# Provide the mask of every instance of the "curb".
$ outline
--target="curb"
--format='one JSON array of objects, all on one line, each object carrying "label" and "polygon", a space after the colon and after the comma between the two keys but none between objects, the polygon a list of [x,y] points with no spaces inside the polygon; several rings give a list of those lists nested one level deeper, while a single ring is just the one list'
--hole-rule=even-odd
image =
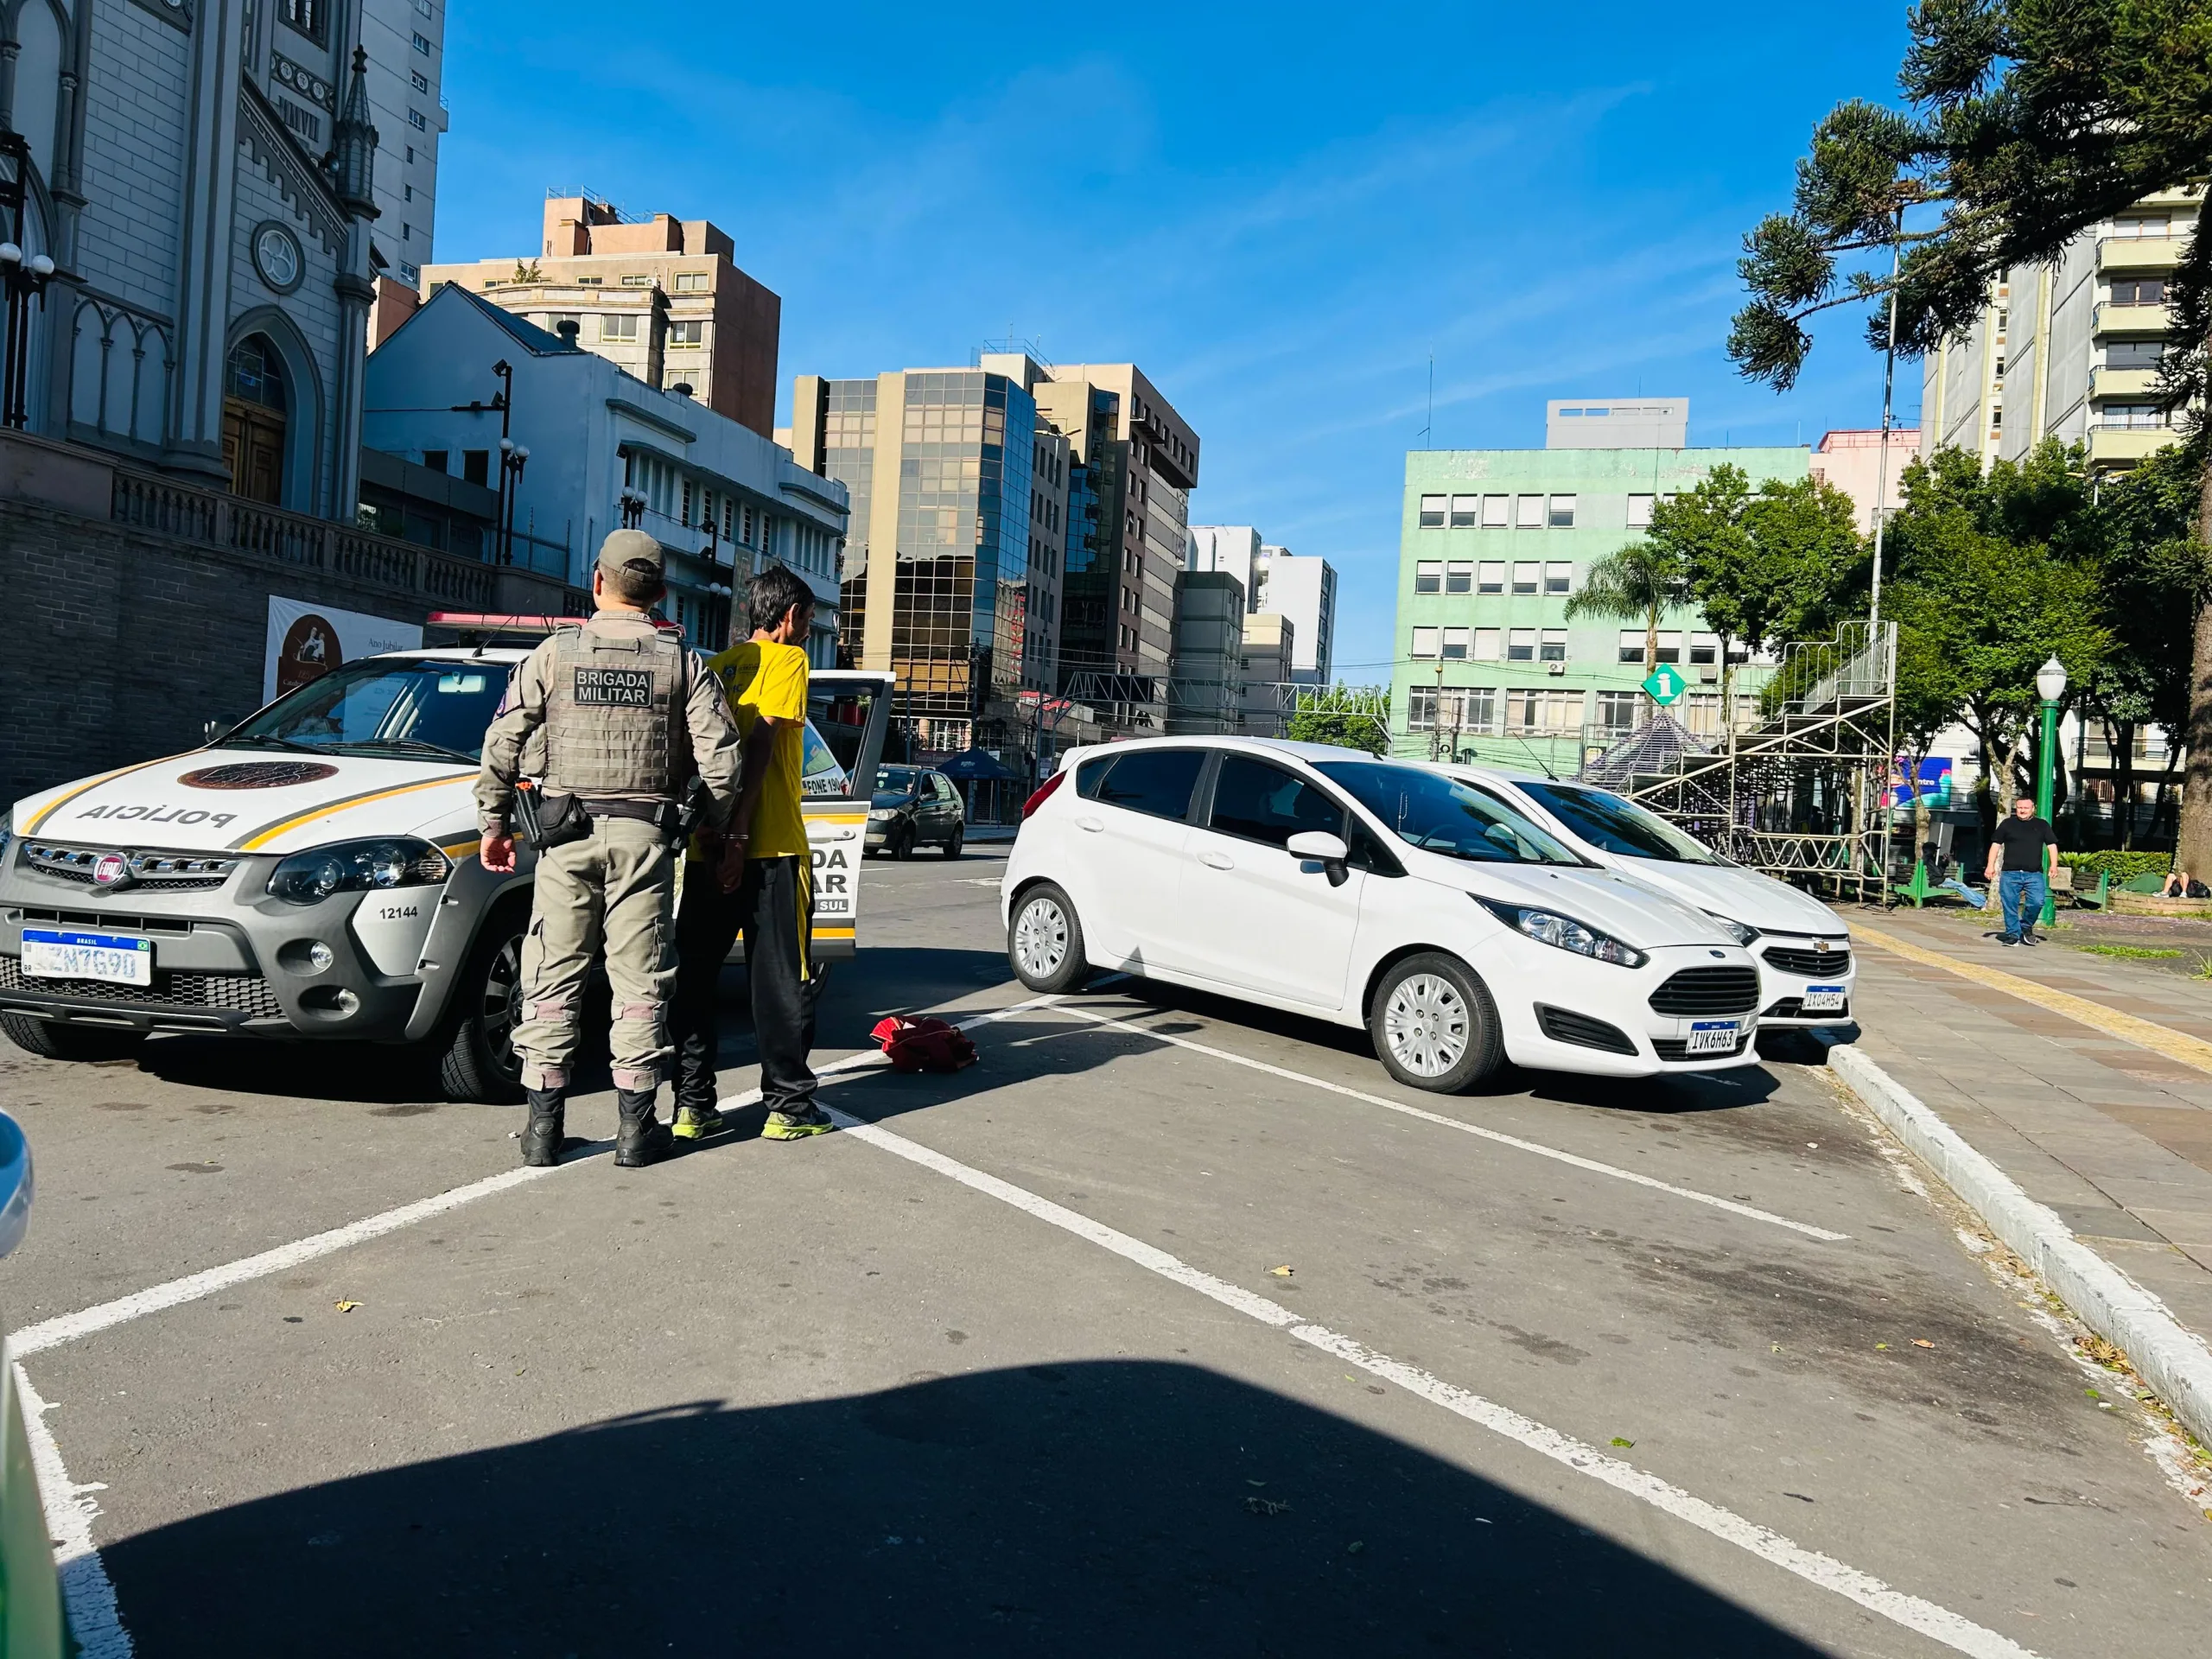
[{"label": "curb", "polygon": [[2212,1446],[2212,1350],[2183,1326],[2161,1300],[2082,1243],[2054,1211],[2031,1198],[1989,1159],[1973,1147],[1934,1110],[1857,1050],[1838,1044],[1828,1050],[1828,1065],[1899,1139],[1984,1220],[1994,1235],[2031,1266],[2084,1325],[2126,1353],[2132,1365],[2202,1444]]}]

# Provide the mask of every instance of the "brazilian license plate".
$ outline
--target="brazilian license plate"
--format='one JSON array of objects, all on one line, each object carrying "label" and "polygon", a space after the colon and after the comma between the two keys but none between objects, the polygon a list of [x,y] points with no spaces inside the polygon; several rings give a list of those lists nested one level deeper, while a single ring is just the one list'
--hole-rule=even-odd
[{"label": "brazilian license plate", "polygon": [[1804,1013],[1840,1012],[1844,1008],[1846,1001],[1846,988],[1841,986],[1808,986],[1802,1000],[1802,1007]]},{"label": "brazilian license plate", "polygon": [[1733,1053],[1740,1037],[1742,1027],[1737,1020],[1721,1021],[1694,1021],[1685,1046],[1687,1054]]},{"label": "brazilian license plate", "polygon": [[141,987],[152,985],[153,944],[149,938],[130,935],[25,928],[22,937],[22,969],[26,977],[97,981]]}]

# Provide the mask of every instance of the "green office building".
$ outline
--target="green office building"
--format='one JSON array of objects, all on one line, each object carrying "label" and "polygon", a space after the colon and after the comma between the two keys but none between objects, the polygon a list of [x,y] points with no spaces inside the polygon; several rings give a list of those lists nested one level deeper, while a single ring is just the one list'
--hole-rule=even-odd
[{"label": "green office building", "polygon": [[[1421,450],[1407,454],[1392,687],[1392,749],[1407,755],[1453,755],[1573,775],[1586,755],[1647,721],[1653,706],[1643,690],[1646,627],[1641,618],[1565,617],[1566,604],[1590,564],[1639,536],[1657,501],[1693,488],[1724,462],[1742,467],[1754,487],[1770,479],[1795,482],[1808,476],[1809,451],[1803,447],[1687,448],[1687,399],[1557,400],[1548,404],[1543,449]],[[1673,715],[1707,741],[1722,731],[1719,643],[1686,610],[1664,619],[1658,656],[1688,683]],[[1756,666],[1732,679],[1739,722],[1753,713]]]}]

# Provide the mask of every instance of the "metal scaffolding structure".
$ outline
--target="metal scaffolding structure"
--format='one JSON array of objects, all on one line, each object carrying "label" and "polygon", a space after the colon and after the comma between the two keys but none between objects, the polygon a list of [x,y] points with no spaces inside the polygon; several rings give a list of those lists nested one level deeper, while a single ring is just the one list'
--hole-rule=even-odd
[{"label": "metal scaffolding structure", "polygon": [[1646,742],[1648,727],[1603,750],[1586,749],[1581,775],[1637,800],[1745,866],[1846,900],[1879,903],[1886,894],[1891,817],[1886,798],[1895,750],[1896,624],[1856,622],[1845,625],[1834,640],[1789,644],[1765,685],[1759,724],[1723,733],[1713,747]]}]

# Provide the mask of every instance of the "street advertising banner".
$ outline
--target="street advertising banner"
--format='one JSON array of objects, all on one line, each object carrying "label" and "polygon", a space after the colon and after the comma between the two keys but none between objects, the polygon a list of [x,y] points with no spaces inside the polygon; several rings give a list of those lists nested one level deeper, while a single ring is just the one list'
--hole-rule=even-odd
[{"label": "street advertising banner", "polygon": [[269,602],[263,696],[265,702],[321,677],[346,661],[386,652],[420,648],[423,639],[421,626],[329,607],[313,605],[270,594]]}]

